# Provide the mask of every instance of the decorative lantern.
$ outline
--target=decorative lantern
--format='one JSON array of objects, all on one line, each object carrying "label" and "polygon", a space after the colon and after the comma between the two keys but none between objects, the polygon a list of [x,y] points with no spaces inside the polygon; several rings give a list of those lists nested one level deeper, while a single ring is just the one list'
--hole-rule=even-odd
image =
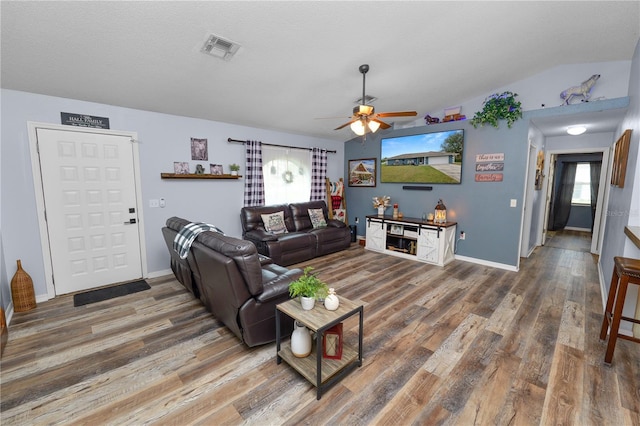
[{"label": "decorative lantern", "polygon": [[336,359],[340,360],[342,358],[343,344],[343,324],[339,323],[325,331],[323,335],[323,358]]},{"label": "decorative lantern", "polygon": [[441,199],[440,199],[437,204],[435,208],[434,223],[439,223],[443,224],[446,223],[446,207],[443,203]]}]

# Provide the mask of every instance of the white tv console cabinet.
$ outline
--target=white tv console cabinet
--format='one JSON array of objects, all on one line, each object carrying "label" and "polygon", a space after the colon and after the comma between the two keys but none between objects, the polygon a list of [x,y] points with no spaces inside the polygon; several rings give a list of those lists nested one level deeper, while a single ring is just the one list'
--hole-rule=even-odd
[{"label": "white tv console cabinet", "polygon": [[436,224],[431,221],[423,221],[417,218],[409,218],[395,219],[391,216],[370,215],[366,217],[366,249],[391,255],[441,266],[445,265],[454,259],[454,253],[456,234],[457,222],[447,222],[443,224]]}]

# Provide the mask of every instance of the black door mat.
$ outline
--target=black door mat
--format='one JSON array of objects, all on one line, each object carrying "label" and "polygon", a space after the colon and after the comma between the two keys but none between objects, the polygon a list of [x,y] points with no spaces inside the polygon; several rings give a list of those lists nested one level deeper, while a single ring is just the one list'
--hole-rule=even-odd
[{"label": "black door mat", "polygon": [[74,295],[74,307],[81,306],[127,295],[150,289],[149,284],[144,280],[141,280],[100,289],[79,293]]}]

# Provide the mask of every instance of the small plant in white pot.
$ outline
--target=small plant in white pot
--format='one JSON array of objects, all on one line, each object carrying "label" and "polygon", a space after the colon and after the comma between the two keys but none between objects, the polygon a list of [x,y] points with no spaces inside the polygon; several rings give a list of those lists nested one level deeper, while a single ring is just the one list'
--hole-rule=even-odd
[{"label": "small plant in white pot", "polygon": [[232,163],[234,164],[230,164],[229,169],[230,167],[231,175],[238,175],[239,169],[240,171],[240,167],[238,164]]},{"label": "small plant in white pot", "polygon": [[314,269],[309,266],[304,269],[302,276],[289,284],[289,293],[292,298],[299,297],[304,310],[308,310],[313,309],[316,299],[326,297],[328,290],[328,286],[315,275],[310,272]]}]

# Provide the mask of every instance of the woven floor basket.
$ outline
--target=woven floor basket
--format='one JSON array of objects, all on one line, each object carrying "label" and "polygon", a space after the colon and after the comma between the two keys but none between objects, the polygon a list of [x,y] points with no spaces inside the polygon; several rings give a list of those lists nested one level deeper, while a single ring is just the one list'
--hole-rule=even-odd
[{"label": "woven floor basket", "polygon": [[11,281],[11,289],[14,312],[21,312],[28,311],[36,307],[36,303],[33,282],[30,276],[22,269],[21,260],[17,260],[17,270]]}]

